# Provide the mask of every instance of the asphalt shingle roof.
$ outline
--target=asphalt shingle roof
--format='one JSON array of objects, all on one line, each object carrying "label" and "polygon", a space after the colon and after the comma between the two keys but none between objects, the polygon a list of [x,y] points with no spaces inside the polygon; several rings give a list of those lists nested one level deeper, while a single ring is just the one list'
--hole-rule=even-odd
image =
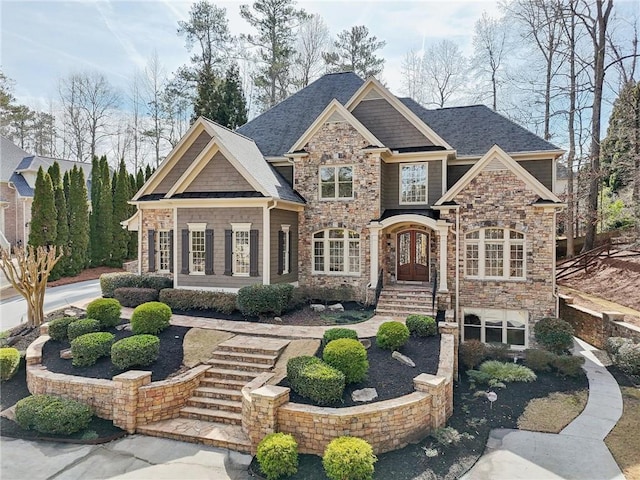
[{"label": "asphalt shingle roof", "polygon": [[0,181],[5,182],[9,181],[16,168],[29,153],[16,145],[4,136],[0,136]]}]

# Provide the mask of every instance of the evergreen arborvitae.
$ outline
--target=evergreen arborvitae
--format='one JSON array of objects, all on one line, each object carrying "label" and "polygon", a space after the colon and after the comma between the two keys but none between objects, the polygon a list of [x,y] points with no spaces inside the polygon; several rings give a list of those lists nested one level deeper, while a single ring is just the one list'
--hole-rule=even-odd
[{"label": "evergreen arborvitae", "polygon": [[69,195],[70,189],[70,170],[68,170],[64,173],[63,180],[63,190],[67,204],[67,211],[68,209],[68,205],[70,194]]},{"label": "evergreen arborvitae", "polygon": [[136,175],[136,191],[140,190],[141,189],[145,182],[145,178],[143,169],[140,167],[137,172]]},{"label": "evergreen arborvitae", "polygon": [[246,100],[243,91],[238,69],[237,65],[233,65],[228,68],[222,87],[222,99],[220,123],[230,129],[234,129],[246,123],[247,121],[247,113]]},{"label": "evergreen arborvitae", "polygon": [[40,167],[38,171],[31,210],[31,218],[30,231],[28,243],[34,247],[54,245],[56,241],[57,231],[57,217],[53,187],[50,176]]},{"label": "evergreen arborvitae", "polygon": [[114,174],[115,181],[113,201],[113,237],[112,262],[114,266],[121,266],[128,256],[129,231],[122,228],[120,223],[129,217],[130,205],[127,203],[130,198],[130,181],[123,158],[120,162],[117,174]]},{"label": "evergreen arborvitae", "polygon": [[150,165],[147,165],[145,171],[145,182],[151,177],[154,172]]},{"label": "evergreen arborvitae", "polygon": [[113,205],[111,183],[111,177],[106,156],[101,156],[99,165],[101,182],[100,181],[99,210],[98,215],[96,218],[96,228],[100,241],[98,249],[98,265],[110,265],[111,261],[111,252],[113,248]]},{"label": "evergreen arborvitae", "polygon": [[89,241],[89,220],[88,197],[83,169],[74,166],[69,176],[69,189],[68,206],[69,228],[69,245],[70,253],[67,270],[69,275],[77,275],[88,265],[89,261],[88,251]]},{"label": "evergreen arborvitae", "polygon": [[67,208],[67,203],[61,178],[60,168],[58,162],[53,162],[55,163],[49,167],[48,172],[51,179],[54,191],[54,195],[57,218],[57,229],[55,245],[64,250],[65,254],[55,265],[50,274],[50,279],[55,280],[65,275],[67,268],[69,233],[68,215]]},{"label": "evergreen arborvitae", "polygon": [[90,212],[89,223],[89,261],[92,266],[98,266],[100,253],[99,254],[101,240],[98,235],[98,230],[96,226],[96,220],[99,214],[99,203],[101,186],[100,162],[98,157],[94,156],[92,160],[92,165],[90,185],[91,208]]},{"label": "evergreen arborvitae", "polygon": [[[129,231],[128,251],[127,258],[130,259],[137,258],[138,252],[138,236],[136,231]],[[129,174],[130,188],[130,200],[137,193],[138,189],[136,181],[136,177],[133,173]],[[136,209],[136,205],[128,205],[129,209],[128,217],[130,217],[135,213]]]}]

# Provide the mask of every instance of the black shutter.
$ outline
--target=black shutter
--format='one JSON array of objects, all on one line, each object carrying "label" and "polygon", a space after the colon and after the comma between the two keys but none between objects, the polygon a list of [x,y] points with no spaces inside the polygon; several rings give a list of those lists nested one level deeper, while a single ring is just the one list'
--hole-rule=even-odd
[{"label": "black shutter", "polygon": [[156,267],[155,254],[156,254],[155,247],[155,230],[149,228],[148,233],[148,272],[152,272],[156,271]]},{"label": "black shutter", "polygon": [[205,275],[214,275],[214,252],[213,248],[214,242],[214,231],[211,229],[205,229]]},{"label": "black shutter", "polygon": [[225,259],[225,264],[224,275],[231,276],[232,274],[232,230],[225,230],[225,253],[224,257]]},{"label": "black shutter", "polygon": [[284,262],[285,240],[285,231],[279,231],[278,234],[278,275],[282,275],[284,271]]},{"label": "black shutter", "polygon": [[250,276],[259,276],[258,266],[259,248],[258,240],[259,232],[258,230],[250,230]]},{"label": "black shutter", "polygon": [[293,249],[291,237],[291,231],[289,232],[288,241],[288,257],[289,265],[288,272],[291,273],[294,271],[292,263],[292,251]]},{"label": "black shutter", "polygon": [[181,233],[182,240],[181,263],[182,263],[181,268],[181,274],[189,274],[189,233],[188,229],[183,229]]},{"label": "black shutter", "polygon": [[172,274],[174,271],[174,231],[170,229],[169,234],[169,270]]}]

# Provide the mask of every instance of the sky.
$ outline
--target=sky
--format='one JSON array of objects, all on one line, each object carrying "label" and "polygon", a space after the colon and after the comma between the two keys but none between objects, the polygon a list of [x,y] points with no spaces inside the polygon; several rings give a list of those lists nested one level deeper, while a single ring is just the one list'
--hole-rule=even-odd
[{"label": "sky", "polygon": [[[46,111],[51,100],[57,100],[58,80],[73,72],[97,70],[105,74],[111,83],[123,91],[128,90],[135,69],[143,69],[155,50],[167,73],[172,72],[190,60],[182,37],[176,34],[178,21],[187,19],[192,1],[159,0],[63,1],[0,0],[0,63],[3,73],[15,82],[14,94],[18,102]],[[387,60],[382,78],[394,93],[401,94],[401,65],[403,56],[411,49],[418,50],[445,37],[456,41],[466,54],[472,53],[471,39],[474,24],[484,11],[496,16],[500,13],[497,2],[488,0],[460,1],[417,0],[413,1],[299,1],[298,5],[310,13],[318,13],[323,17],[333,38],[341,31],[356,25],[366,25],[372,34],[387,43],[379,53]],[[226,8],[231,33],[251,33],[251,27],[239,15],[239,5],[252,3],[247,0],[214,2],[218,6]]]}]

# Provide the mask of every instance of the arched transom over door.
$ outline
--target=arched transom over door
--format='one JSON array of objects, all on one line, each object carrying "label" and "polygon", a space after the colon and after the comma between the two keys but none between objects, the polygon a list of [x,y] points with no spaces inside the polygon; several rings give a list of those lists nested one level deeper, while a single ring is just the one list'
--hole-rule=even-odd
[{"label": "arched transom over door", "polygon": [[397,281],[429,281],[429,237],[426,232],[418,230],[405,230],[397,234]]}]

